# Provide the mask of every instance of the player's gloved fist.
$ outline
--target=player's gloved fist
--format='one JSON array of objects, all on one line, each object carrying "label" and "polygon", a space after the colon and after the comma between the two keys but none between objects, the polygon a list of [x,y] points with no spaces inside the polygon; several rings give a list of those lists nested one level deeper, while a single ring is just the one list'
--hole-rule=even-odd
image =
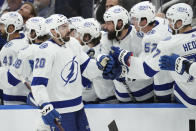
[{"label": "player's gloved fist", "polygon": [[174,54],[170,55],[172,56],[166,56],[168,55],[162,56],[161,55],[160,61],[159,59],[160,65],[159,63],[160,69],[164,70],[168,70],[175,71],[180,74],[183,74],[185,70],[185,65],[188,61],[188,60],[184,58],[179,56],[180,55]]},{"label": "player's gloved fist", "polygon": [[168,70],[175,71],[175,62],[178,57],[180,56],[178,55],[174,54],[170,56],[166,55],[160,57],[159,62],[160,69],[164,70]]},{"label": "player's gloved fist", "polygon": [[110,72],[112,67],[113,67],[114,63],[114,61],[112,57],[107,55],[99,55],[97,58],[97,63],[96,63],[99,69],[103,71],[104,71],[104,73]]},{"label": "player's gloved fist", "polygon": [[43,103],[41,107],[42,109],[41,108],[42,118],[45,124],[49,125],[53,127],[57,126],[55,124],[55,119],[57,123],[58,122],[61,122],[61,118],[62,119],[60,115],[54,108],[52,104],[48,103],[44,103],[44,105]]},{"label": "player's gloved fist", "polygon": [[123,49],[121,49],[118,47],[111,46],[113,47],[111,47],[111,51],[112,57],[113,57],[118,60],[118,62],[124,65],[130,66],[129,59],[129,57],[133,55],[132,52],[129,52]]}]

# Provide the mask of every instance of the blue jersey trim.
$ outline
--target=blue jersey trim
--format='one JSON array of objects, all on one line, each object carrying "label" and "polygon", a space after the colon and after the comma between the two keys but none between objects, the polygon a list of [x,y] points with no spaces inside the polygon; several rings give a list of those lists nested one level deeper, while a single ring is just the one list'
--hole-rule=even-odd
[{"label": "blue jersey trim", "polygon": [[81,75],[83,72],[86,68],[90,60],[90,58],[88,58],[84,63],[80,65]]},{"label": "blue jersey trim", "polygon": [[181,97],[188,103],[192,105],[196,105],[196,99],[193,99],[188,96],[180,89],[176,83],[174,83],[174,88]]},{"label": "blue jersey trim", "polygon": [[32,83],[31,84],[32,86],[41,85],[47,86],[48,82],[48,78],[40,77],[33,77]]},{"label": "blue jersey trim", "polygon": [[129,94],[127,93],[121,93],[119,92],[115,89],[116,94],[120,97],[123,98],[130,98]]},{"label": "blue jersey trim", "polygon": [[15,38],[12,40],[18,39],[22,39],[26,36],[22,33],[20,33],[20,37]]},{"label": "blue jersey trim", "polygon": [[191,33],[196,31],[196,29],[191,29],[193,30],[190,30],[186,32],[182,33],[185,34]]},{"label": "blue jersey trim", "polygon": [[74,99],[62,101],[56,101],[50,102],[54,107],[55,108],[63,108],[76,106],[82,103],[82,96],[78,97]]},{"label": "blue jersey trim", "polygon": [[6,101],[16,101],[25,102],[26,104],[27,98],[26,96],[21,96],[11,95],[3,94],[3,100]]},{"label": "blue jersey trim", "polygon": [[9,85],[10,84],[14,86],[15,86],[21,82],[21,81],[14,77],[9,71],[8,69],[7,76]]},{"label": "blue jersey trim", "polygon": [[122,41],[125,37],[126,39],[126,36],[128,36],[132,30],[132,26],[129,26],[127,34],[121,39]]},{"label": "blue jersey trim", "polygon": [[150,85],[138,91],[134,92],[132,92],[133,96],[136,97],[140,97],[145,95],[153,91],[153,84]]},{"label": "blue jersey trim", "polygon": [[31,66],[31,71],[33,71],[34,63],[34,61],[33,60],[29,60],[30,68]]},{"label": "blue jersey trim", "polygon": [[173,87],[174,82],[170,82],[172,83],[168,83],[160,85],[155,85],[154,83],[154,89],[157,91],[163,91],[172,89]]},{"label": "blue jersey trim", "polygon": [[98,98],[98,101],[101,102],[106,102],[112,100],[116,100],[117,99],[116,96],[111,96],[105,99],[102,99]]},{"label": "blue jersey trim", "polygon": [[153,77],[158,71],[153,70],[153,69],[144,62],[143,61],[143,66],[145,74],[150,77]]}]

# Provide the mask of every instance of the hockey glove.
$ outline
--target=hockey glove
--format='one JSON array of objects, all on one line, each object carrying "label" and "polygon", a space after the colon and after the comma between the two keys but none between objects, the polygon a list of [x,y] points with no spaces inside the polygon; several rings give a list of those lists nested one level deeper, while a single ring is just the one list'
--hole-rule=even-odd
[{"label": "hockey glove", "polygon": [[112,57],[107,55],[101,55],[97,57],[97,63],[96,63],[99,69],[103,71],[105,72],[103,73],[107,73],[110,72],[114,64],[114,61]]},{"label": "hockey glove", "polygon": [[161,56],[160,61],[159,59],[160,65],[159,63],[160,69],[164,70],[168,70],[175,71],[180,74],[183,74],[186,68],[186,65],[189,65],[190,68],[190,64],[189,64],[190,62],[186,59],[182,57],[180,57],[180,56],[176,54],[172,54],[171,56],[166,56],[168,55]]},{"label": "hockey glove", "polygon": [[129,66],[130,66],[129,59],[129,57],[133,55],[132,52],[129,52],[123,49],[121,49],[118,47],[116,47],[112,46],[111,49],[111,54],[113,58],[118,60],[118,62],[124,65]]},{"label": "hockey glove", "polygon": [[48,103],[43,103],[45,104],[42,104],[41,108],[42,108],[41,112],[42,114],[42,118],[45,124],[50,125],[52,127],[56,127],[55,121],[60,122],[61,122],[61,118],[62,119],[60,115],[54,108],[52,104]]}]

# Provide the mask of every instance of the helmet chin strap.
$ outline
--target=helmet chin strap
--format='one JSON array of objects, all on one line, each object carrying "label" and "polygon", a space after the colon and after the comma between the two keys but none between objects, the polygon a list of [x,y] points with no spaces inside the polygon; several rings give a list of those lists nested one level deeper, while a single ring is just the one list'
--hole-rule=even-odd
[{"label": "helmet chin strap", "polygon": [[117,30],[115,26],[115,28],[116,34],[115,34],[117,38],[118,33],[123,30],[124,26],[124,23],[123,26],[118,30]]},{"label": "helmet chin strap", "polygon": [[176,30],[175,25],[176,24],[172,23],[173,30],[175,31],[175,34],[178,34],[178,31],[184,26],[182,25],[178,28]]}]

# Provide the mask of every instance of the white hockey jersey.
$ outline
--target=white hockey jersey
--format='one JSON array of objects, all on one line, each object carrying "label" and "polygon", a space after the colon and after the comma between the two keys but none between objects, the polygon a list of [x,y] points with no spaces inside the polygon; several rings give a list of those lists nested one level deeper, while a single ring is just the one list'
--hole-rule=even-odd
[{"label": "white hockey jersey", "polygon": [[[152,53],[156,49],[159,42],[159,41],[163,40],[168,37],[172,35],[172,31],[169,26],[169,21],[165,19],[158,17],[156,17],[155,20],[155,27],[147,33],[144,37],[142,41],[142,52],[140,55],[140,57],[144,57],[143,58]],[[170,75],[168,71],[160,71],[160,72],[156,74],[153,78],[154,78],[153,86],[155,95],[158,102],[171,102],[171,98],[173,91],[173,80]]]},{"label": "white hockey jersey", "polygon": [[[64,113],[77,111],[83,108],[82,98],[81,96],[82,92],[81,75],[81,65],[88,61],[88,55],[86,61],[82,54],[81,49],[78,41],[73,38],[71,38],[69,42],[62,46],[60,46],[52,40],[47,41],[41,44],[36,52],[37,54],[34,60],[35,61],[33,75],[32,88],[32,92],[36,102],[40,105],[46,102],[51,102],[56,109],[60,113]],[[83,72],[88,76],[94,77],[96,73],[85,69]],[[91,69],[89,65],[90,65],[94,62],[88,62],[89,69]],[[91,68],[96,68],[96,64],[95,65]]]},{"label": "white hockey jersey", "polygon": [[[130,68],[134,69],[135,66],[138,66],[137,71],[133,69],[133,72],[129,72],[129,74],[138,78],[146,78],[153,77],[156,73],[160,71],[159,64],[159,60],[161,56],[166,55],[170,55],[173,53],[178,54],[187,58],[195,60],[196,56],[196,31],[194,28],[193,30],[183,33],[185,34],[180,34],[172,36],[169,37],[159,43],[156,50],[145,59],[145,61],[142,61],[137,58],[132,57],[130,60],[131,62]],[[171,71],[172,78],[175,80],[174,93],[181,102],[188,107],[196,109],[196,95],[195,97],[196,92],[196,88],[195,87],[196,83],[195,78],[185,72],[182,76],[173,71],[172,73]]]},{"label": "white hockey jersey", "polygon": [[[137,101],[144,101],[153,97],[153,84],[152,86],[153,81],[151,79],[149,83],[149,80],[137,81],[138,80],[134,81],[131,80],[126,82],[127,85],[124,85],[118,81],[114,81],[115,85],[116,88],[115,93],[117,97],[120,101],[125,102],[132,101],[132,96],[130,98],[130,94],[131,95],[133,95]],[[134,27],[135,26],[130,26],[127,34],[122,40],[117,41],[116,39],[112,40],[112,41],[107,38],[107,34],[106,32],[104,36],[103,34],[103,39],[101,39],[102,47],[101,54],[109,54],[110,50],[111,50],[111,46],[115,46],[130,51],[131,53],[132,51],[134,56],[138,57],[142,50],[142,46],[141,41],[142,43],[142,37],[139,35],[138,34]],[[129,89],[127,87],[128,85]],[[144,84],[141,84],[142,83]]]},{"label": "white hockey jersey", "polygon": [[[19,38],[16,38],[12,40],[5,44],[0,52],[0,56],[1,66],[6,68],[8,69],[13,63],[17,56],[18,52],[22,49],[27,48],[29,45],[27,39],[24,34],[21,33]],[[12,85],[9,85],[8,82],[11,78],[12,79],[14,78],[12,76],[8,77],[6,76],[10,73],[9,72],[8,70],[5,70],[6,74],[5,76],[6,81],[3,81],[5,86],[1,87],[3,90],[3,96],[4,104],[10,104],[8,105],[17,104],[25,104],[26,102],[26,93],[28,90],[23,83],[19,83],[17,86],[17,88],[13,88]]]}]

